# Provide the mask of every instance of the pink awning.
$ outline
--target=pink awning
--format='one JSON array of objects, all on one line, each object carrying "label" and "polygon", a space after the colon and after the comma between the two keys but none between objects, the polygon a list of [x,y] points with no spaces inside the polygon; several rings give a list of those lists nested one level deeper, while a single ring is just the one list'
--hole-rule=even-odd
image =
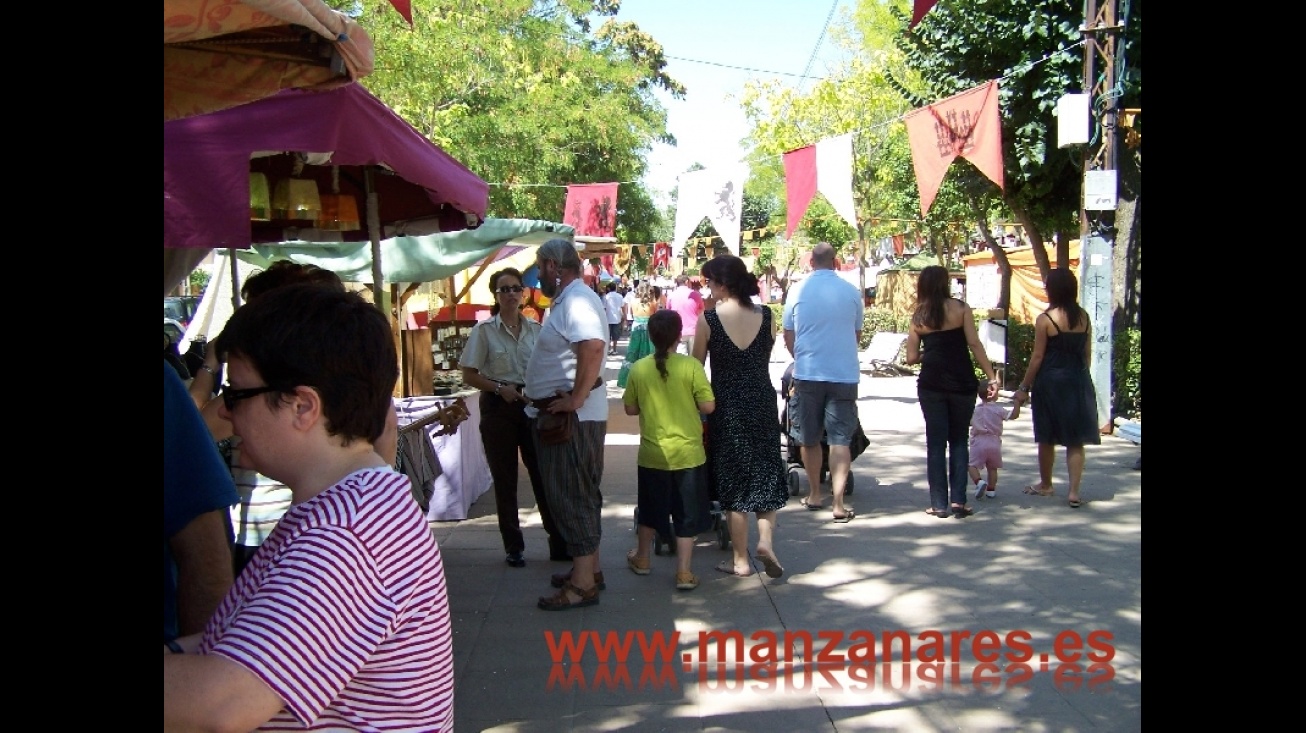
[{"label": "pink awning", "polygon": [[[264,99],[217,112],[164,123],[164,248],[243,248],[255,243],[282,241],[284,229],[294,221],[250,222],[249,173],[265,172],[272,181],[289,176],[290,156],[280,154],[250,159],[255,152],[288,151],[332,154],[327,165],[306,165],[300,177],[316,179],[321,193],[331,191],[332,166],[339,166],[340,193],[355,195],[360,212],[365,210],[364,171],[367,166],[384,166],[395,173],[374,176],[382,225],[438,217],[442,232],[467,228],[469,214],[483,221],[488,203],[488,184],[411,126],[357,83],[322,92],[289,89]],[[367,240],[366,226],[363,231],[342,233],[346,242]]]}]

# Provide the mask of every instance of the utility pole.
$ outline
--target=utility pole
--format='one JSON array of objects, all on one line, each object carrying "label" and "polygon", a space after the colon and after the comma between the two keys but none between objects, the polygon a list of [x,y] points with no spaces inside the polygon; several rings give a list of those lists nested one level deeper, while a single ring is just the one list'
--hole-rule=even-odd
[{"label": "utility pole", "polygon": [[1090,111],[1098,134],[1096,142],[1085,146],[1082,169],[1084,173],[1080,215],[1080,301],[1091,316],[1093,336],[1090,370],[1096,391],[1100,430],[1105,435],[1112,431],[1111,405],[1112,331],[1112,276],[1114,251],[1117,180],[1117,134],[1118,90],[1116,80],[1117,37],[1124,28],[1116,23],[1116,0],[1085,0],[1085,24],[1081,31],[1086,36],[1083,87],[1090,95]]}]

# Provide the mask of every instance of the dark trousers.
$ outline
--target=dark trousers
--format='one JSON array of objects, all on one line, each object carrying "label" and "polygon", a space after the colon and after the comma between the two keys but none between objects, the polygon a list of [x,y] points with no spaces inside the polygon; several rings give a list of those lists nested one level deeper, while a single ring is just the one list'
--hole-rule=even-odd
[{"label": "dark trousers", "polygon": [[566,555],[566,544],[557,529],[545,495],[532,434],[533,422],[524,414],[524,403],[518,402],[510,404],[495,394],[483,392],[480,397],[481,416],[480,433],[493,483],[499,528],[505,550],[509,553],[523,552],[525,548],[518,511],[518,483],[519,461],[525,464],[538,510],[547,535],[551,556]]},{"label": "dark trousers", "polygon": [[969,456],[968,435],[976,398],[974,393],[955,393],[918,389],[918,397],[925,423],[927,446],[927,472],[932,508],[937,511],[949,511],[949,503],[964,505],[966,501]]}]

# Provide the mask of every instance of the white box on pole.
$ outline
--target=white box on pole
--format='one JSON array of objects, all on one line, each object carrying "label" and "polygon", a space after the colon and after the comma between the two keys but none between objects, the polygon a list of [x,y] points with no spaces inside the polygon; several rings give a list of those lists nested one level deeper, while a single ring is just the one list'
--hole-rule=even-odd
[{"label": "white box on pole", "polygon": [[1075,145],[1087,144],[1090,140],[1090,95],[1081,93],[1075,94],[1066,94],[1059,98],[1056,108],[1058,139],[1058,147],[1063,148]]}]

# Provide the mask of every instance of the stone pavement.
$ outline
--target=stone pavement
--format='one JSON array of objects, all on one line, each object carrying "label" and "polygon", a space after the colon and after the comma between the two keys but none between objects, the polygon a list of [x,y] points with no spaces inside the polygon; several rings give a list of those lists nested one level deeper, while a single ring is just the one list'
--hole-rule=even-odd
[{"label": "stone pavement", "polygon": [[[1020,488],[1038,478],[1029,412],[1007,425],[997,498],[973,502],[973,517],[943,520],[926,515],[924,423],[915,396],[915,378],[862,378],[858,409],[871,445],[853,464],[855,519],[845,525],[832,523],[827,485],[824,512],[806,512],[795,497],[779,513],[774,549],[786,572],[777,580],[760,573],[743,579],[712,570],[728,554],[711,531],[701,536],[692,562],[702,584],[691,593],[674,590],[674,557],[655,555],[648,577],[626,570],[624,553],[635,544],[632,517],[636,494],[637,418],[625,417],[615,383],[619,357],[608,357],[610,416],[605,456],[602,564],[607,585],[598,606],[561,612],[537,611],[536,598],[553,593],[548,576],[569,566],[550,560],[524,469],[519,482],[527,544],[525,569],[507,567],[496,524],[492,491],[478,499],[468,520],[431,524],[442,549],[453,619],[456,684],[456,731],[586,731],[1133,730],[1141,728],[1141,472],[1131,469],[1140,448],[1110,435],[1088,450],[1080,510],[1067,507],[1063,455],[1058,452],[1055,499],[1022,495]],[[719,665],[713,634],[743,636]],[[772,665],[771,648],[783,659],[786,633],[794,640],[792,663]],[[771,370],[776,385],[789,357],[778,343]],[[803,656],[804,631],[811,636],[811,652]],[[735,663],[734,650],[747,648],[742,662]],[[601,652],[589,644],[618,642]],[[891,662],[883,663],[887,635]]]}]

